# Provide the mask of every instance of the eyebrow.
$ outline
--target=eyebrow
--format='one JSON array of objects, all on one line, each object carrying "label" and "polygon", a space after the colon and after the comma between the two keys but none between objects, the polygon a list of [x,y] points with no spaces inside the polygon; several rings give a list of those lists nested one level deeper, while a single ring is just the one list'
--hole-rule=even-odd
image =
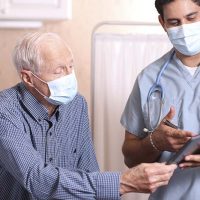
[{"label": "eyebrow", "polygon": [[188,17],[189,17],[198,13],[198,11],[196,11],[191,13],[190,13],[185,16]]}]

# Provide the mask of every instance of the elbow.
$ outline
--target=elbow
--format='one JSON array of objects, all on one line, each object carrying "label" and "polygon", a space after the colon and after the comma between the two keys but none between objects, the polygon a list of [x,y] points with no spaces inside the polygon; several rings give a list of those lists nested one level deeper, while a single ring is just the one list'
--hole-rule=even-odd
[{"label": "elbow", "polygon": [[35,166],[31,169],[27,175],[26,180],[25,187],[29,193],[31,193],[34,198],[48,200],[48,199],[52,199],[53,197],[56,193],[58,185],[58,174],[59,174],[58,170],[52,167],[50,171],[49,168],[43,168],[43,164],[41,168],[41,166]]},{"label": "elbow", "polygon": [[124,161],[125,165],[129,168],[131,168],[137,165],[139,163],[136,163],[134,157],[131,153],[131,151],[130,153],[126,147],[126,145],[123,145],[122,150],[122,152],[124,156]]},{"label": "elbow", "polygon": [[129,168],[131,168],[137,165],[139,163],[135,163],[133,160],[133,159],[128,158],[124,157],[124,161],[125,165]]},{"label": "elbow", "polygon": [[128,159],[124,158],[124,162],[127,167],[129,168],[133,167],[132,164]]}]

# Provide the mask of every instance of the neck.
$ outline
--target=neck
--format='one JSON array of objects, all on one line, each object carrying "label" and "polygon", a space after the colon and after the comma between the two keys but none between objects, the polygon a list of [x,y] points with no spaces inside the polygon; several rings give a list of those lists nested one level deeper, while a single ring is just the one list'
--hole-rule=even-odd
[{"label": "neck", "polygon": [[181,62],[185,65],[189,67],[196,67],[200,65],[200,53],[193,56],[186,56],[182,54],[177,51],[176,50],[176,54],[177,58],[179,58]]},{"label": "neck", "polygon": [[46,105],[42,104],[47,108],[49,116],[52,116],[55,111],[57,106],[52,104],[51,104],[45,100],[47,103]]},{"label": "neck", "polygon": [[25,84],[25,85],[27,88],[38,101],[47,108],[48,112],[48,115],[51,116],[52,116],[57,106],[50,103],[36,90],[34,88],[30,87],[29,86]]}]

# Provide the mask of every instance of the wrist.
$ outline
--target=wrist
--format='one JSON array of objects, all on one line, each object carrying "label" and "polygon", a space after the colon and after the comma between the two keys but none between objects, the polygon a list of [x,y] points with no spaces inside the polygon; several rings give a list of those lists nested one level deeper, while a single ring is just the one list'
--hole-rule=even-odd
[{"label": "wrist", "polygon": [[120,195],[121,196],[125,194],[125,187],[123,183],[120,183],[120,187],[119,191]]},{"label": "wrist", "polygon": [[124,195],[124,194],[132,192],[136,192],[135,186],[134,184],[135,180],[134,182],[134,176],[130,177],[132,173],[130,173],[130,169],[121,174],[120,181],[120,186],[119,190],[120,196]]},{"label": "wrist", "polygon": [[160,152],[161,152],[160,148],[158,146],[155,141],[155,138],[153,137],[155,133],[154,132],[150,132],[149,136],[149,140],[152,147],[155,151]]}]

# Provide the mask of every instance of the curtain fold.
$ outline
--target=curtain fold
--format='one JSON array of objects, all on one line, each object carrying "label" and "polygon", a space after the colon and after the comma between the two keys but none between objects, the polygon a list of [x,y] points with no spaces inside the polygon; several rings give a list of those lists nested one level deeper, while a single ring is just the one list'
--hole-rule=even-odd
[{"label": "curtain fold", "polygon": [[[172,48],[170,43],[165,35],[151,34],[121,34],[99,33],[94,36],[94,44],[95,50],[93,72],[94,79],[93,86],[93,114],[94,112],[93,121],[93,138],[98,161],[102,171],[118,170],[122,171],[126,168],[124,164],[121,149],[124,138],[124,129],[120,124],[120,118],[129,95],[132,89],[135,80],[139,72],[150,63],[161,56],[166,52]],[[147,199],[147,195],[130,194],[123,198],[126,199],[133,199],[142,200]]]}]

